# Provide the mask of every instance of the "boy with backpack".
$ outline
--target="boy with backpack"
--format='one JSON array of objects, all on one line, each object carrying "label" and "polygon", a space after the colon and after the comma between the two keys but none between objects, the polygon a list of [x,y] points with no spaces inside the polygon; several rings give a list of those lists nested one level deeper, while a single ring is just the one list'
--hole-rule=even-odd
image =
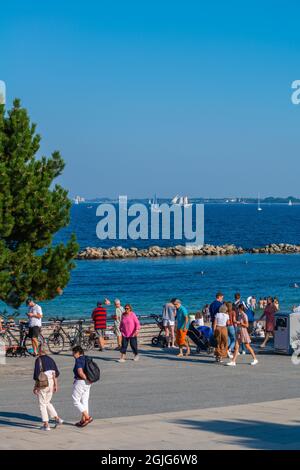
[{"label": "boy with backpack", "polygon": [[98,365],[89,357],[84,355],[84,352],[81,346],[75,346],[72,350],[75,363],[73,371],[74,373],[74,379],[72,395],[74,406],[81,412],[81,420],[75,424],[78,427],[84,427],[91,423],[93,419],[89,414],[89,397],[91,384],[99,380],[100,378],[100,371]]}]

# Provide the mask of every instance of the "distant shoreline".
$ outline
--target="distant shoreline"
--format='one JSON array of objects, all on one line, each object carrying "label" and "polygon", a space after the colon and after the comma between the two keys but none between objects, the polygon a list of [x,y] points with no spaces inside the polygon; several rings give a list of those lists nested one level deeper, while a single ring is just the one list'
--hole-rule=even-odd
[{"label": "distant shoreline", "polygon": [[202,247],[177,245],[171,247],[151,246],[147,248],[139,249],[135,247],[125,248],[121,246],[108,248],[94,247],[88,247],[80,251],[75,259],[80,260],[118,259],[135,258],[147,258],[170,257],[197,256],[219,256],[248,254],[291,254],[300,253],[300,245],[296,245],[281,243],[279,244],[271,244],[255,248],[242,248],[232,244],[220,245],[203,245]]}]

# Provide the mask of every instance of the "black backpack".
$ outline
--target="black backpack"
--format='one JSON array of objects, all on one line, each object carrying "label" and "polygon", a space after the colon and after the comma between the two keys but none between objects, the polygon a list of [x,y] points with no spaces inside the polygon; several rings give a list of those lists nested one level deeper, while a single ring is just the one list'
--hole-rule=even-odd
[{"label": "black backpack", "polygon": [[98,366],[93,360],[91,357],[87,356],[84,357],[86,358],[85,365],[85,371],[84,369],[85,374],[87,377],[88,381],[92,383],[96,382],[100,380],[100,370]]}]

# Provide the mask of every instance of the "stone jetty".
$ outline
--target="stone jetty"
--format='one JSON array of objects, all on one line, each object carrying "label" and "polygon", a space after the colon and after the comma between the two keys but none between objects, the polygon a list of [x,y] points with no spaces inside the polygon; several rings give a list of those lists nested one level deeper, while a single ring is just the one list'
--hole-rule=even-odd
[{"label": "stone jetty", "polygon": [[281,243],[279,244],[270,244],[262,247],[246,249],[232,244],[227,244],[219,246],[206,244],[201,247],[177,245],[170,247],[152,246],[143,249],[139,249],[135,247],[125,248],[121,246],[111,247],[106,249],[99,247],[88,247],[79,252],[76,259],[87,260],[110,259],[139,258],[172,257],[189,256],[213,256],[236,255],[248,253],[277,254],[281,254],[300,253],[300,245],[296,245]]}]

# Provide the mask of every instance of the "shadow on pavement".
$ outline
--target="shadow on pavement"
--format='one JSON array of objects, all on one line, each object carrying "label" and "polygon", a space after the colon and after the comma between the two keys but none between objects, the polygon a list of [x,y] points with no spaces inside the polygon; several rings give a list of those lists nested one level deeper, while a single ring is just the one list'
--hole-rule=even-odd
[{"label": "shadow on pavement", "polygon": [[[0,425],[6,426],[26,428],[29,429],[39,429],[42,424],[41,418],[40,417],[23,413],[13,412],[4,412],[0,411]],[[74,426],[74,423],[64,421],[63,426]],[[2,419],[6,417],[8,419]],[[51,422],[54,420],[50,420],[50,424]]]},{"label": "shadow on pavement", "polygon": [[[253,449],[265,449],[263,450],[280,449],[283,445],[288,450],[300,449],[300,430],[299,421],[294,421],[294,424],[283,424],[243,419],[231,420],[215,420],[203,421],[188,419],[172,420],[172,422],[192,429],[214,433],[218,434],[218,443],[222,444],[220,434],[226,437],[231,436],[236,439],[233,441],[229,441],[230,445],[235,445]],[[227,438],[224,442],[228,443]]]}]

